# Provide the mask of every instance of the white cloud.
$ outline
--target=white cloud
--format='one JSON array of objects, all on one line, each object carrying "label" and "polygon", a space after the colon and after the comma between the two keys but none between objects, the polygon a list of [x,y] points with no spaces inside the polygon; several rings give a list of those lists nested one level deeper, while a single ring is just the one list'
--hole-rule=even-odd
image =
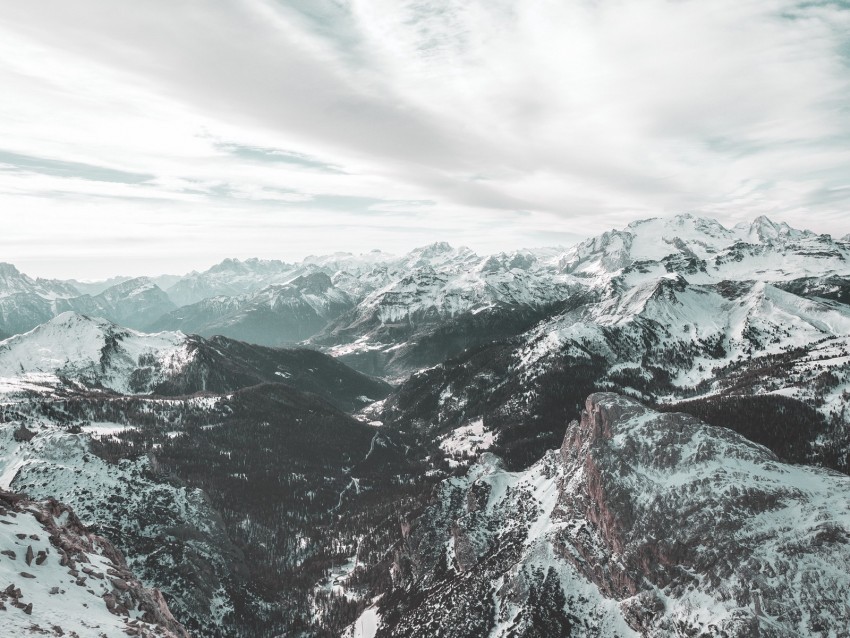
[{"label": "white cloud", "polygon": [[[0,238],[4,258],[55,274],[66,255],[79,270],[137,271],[161,245],[163,262],[143,270],[186,269],[232,254],[288,257],[327,250],[380,247],[397,251],[440,238],[489,250],[600,232],[632,218],[695,209],[731,222],[764,213],[823,232],[849,232],[847,176],[850,172],[850,10],[840,1],[801,4],[777,0],[579,0],[326,0],[114,3],[107,0],[40,1],[0,6],[0,164],[3,151],[36,159],[15,170],[0,170],[0,209],[19,231]],[[151,176],[138,183],[100,182],[95,167]],[[62,162],[73,174],[38,171],[38,158]],[[104,240],[93,244],[79,229],[96,223]]]}]

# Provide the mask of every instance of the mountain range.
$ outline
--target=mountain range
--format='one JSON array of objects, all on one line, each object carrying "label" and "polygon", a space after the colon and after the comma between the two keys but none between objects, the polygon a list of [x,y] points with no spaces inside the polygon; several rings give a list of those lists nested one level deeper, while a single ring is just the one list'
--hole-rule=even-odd
[{"label": "mountain range", "polygon": [[[441,242],[398,257],[379,252],[310,257],[299,262],[230,259],[190,275],[84,282],[33,279],[7,264],[0,266],[0,480],[8,510],[70,535],[113,546],[126,562],[112,562],[132,590],[92,588],[107,627],[202,636],[711,636],[846,636],[850,624],[848,560],[850,478],[850,243],[761,218],[730,228],[708,218],[686,215],[634,222],[567,248],[531,249],[485,256]],[[49,607],[51,584],[64,589],[63,570],[32,580],[11,569],[9,600]],[[71,601],[62,608],[78,635],[86,635],[86,615]],[[130,613],[126,590],[138,601],[160,601],[145,618]],[[13,534],[0,540],[19,559],[23,540]]]}]

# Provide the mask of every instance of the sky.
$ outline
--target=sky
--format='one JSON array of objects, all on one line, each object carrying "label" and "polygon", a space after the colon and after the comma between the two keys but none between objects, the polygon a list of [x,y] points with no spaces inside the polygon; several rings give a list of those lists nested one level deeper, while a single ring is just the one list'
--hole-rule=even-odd
[{"label": "sky", "polygon": [[341,250],[363,252],[376,248],[398,253],[441,239],[484,252],[544,245],[567,245],[637,219],[692,211],[731,225],[764,214],[775,220],[839,236],[850,233],[850,1],[718,0],[149,0],[33,0],[0,3],[0,257],[32,275],[92,279],[119,274],[148,275],[203,269],[225,257],[293,259]]}]

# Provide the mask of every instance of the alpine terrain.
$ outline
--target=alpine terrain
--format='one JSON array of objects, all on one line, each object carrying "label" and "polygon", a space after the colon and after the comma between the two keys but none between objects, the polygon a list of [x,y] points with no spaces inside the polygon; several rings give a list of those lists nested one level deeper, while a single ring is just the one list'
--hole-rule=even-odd
[{"label": "alpine terrain", "polygon": [[31,278],[10,264],[0,264],[0,613],[0,625],[13,635],[346,638],[420,637],[850,637],[850,242],[760,218],[730,228],[698,215],[640,220],[569,247],[535,248],[486,255],[442,242],[398,256],[378,251],[314,256],[298,261],[227,259],[203,272],[147,278],[117,276],[101,282]]}]

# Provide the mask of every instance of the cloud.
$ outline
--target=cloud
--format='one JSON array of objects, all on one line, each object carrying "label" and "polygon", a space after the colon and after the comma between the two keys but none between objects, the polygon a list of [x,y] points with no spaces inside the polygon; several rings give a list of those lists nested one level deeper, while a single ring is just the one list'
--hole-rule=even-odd
[{"label": "cloud", "polygon": [[[182,241],[220,251],[216,233],[240,238],[242,255],[265,249],[265,241],[245,229],[233,234],[232,219],[252,223],[251,210],[277,233],[276,256],[364,246],[401,250],[433,239],[460,238],[483,250],[573,238],[603,231],[635,217],[699,210],[728,223],[765,213],[821,232],[849,232],[850,116],[850,10],[845,2],[798,3],[781,0],[577,0],[244,0],[120,3],[103,0],[34,2],[0,6],[0,133],[5,153],[0,188],[9,211],[25,207],[33,220],[52,218],[57,233],[83,210],[110,209],[98,222],[116,228],[157,228],[169,246]],[[383,219],[392,230],[377,232],[374,219]],[[178,216],[193,220],[191,237]],[[329,224],[322,233],[315,230],[316,219]],[[172,256],[173,268],[192,266]]]}]

